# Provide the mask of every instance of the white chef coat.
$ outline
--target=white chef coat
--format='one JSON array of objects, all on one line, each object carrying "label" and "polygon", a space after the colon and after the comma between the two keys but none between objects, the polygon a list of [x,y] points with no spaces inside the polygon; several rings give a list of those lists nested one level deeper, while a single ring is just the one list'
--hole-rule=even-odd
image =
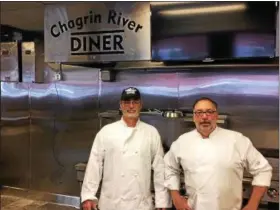
[{"label": "white chef coat", "polygon": [[168,189],[164,187],[164,171],[163,150],[160,136],[156,128],[139,120],[134,128],[127,126],[125,122],[122,120],[104,126],[97,134],[92,147],[83,182],[81,194],[81,202],[88,200],[97,200],[96,194],[102,177],[102,182],[101,193],[99,201],[99,206],[100,210],[111,210],[115,209],[130,210],[150,210],[154,209],[151,192],[151,171],[153,168],[154,174],[155,200],[155,208],[171,207],[172,205]]},{"label": "white chef coat", "polygon": [[188,201],[190,206],[194,210],[240,210],[242,205],[242,186],[243,172],[245,167],[253,176],[252,185],[259,186],[270,186],[272,174],[272,168],[260,152],[258,152],[249,139],[238,132],[217,127],[207,139],[203,139],[196,129],[180,136],[176,141],[172,143],[170,151],[164,156],[165,166],[165,186],[171,190],[179,190],[179,182],[180,165],[183,170],[186,190],[189,197]]}]

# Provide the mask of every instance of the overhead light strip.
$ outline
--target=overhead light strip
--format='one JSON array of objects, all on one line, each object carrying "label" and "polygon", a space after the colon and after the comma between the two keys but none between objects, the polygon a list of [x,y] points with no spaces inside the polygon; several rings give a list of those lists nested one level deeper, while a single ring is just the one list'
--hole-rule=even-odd
[{"label": "overhead light strip", "polygon": [[177,2],[173,1],[175,2],[163,1],[165,2],[157,1],[153,1],[149,3],[153,6],[165,6],[170,5],[183,4],[198,3],[200,2],[192,1],[179,1]]},{"label": "overhead light strip", "polygon": [[189,15],[202,14],[217,13],[224,12],[239,11],[246,10],[246,8],[247,8],[245,4],[230,4],[232,5],[215,6],[200,8],[194,8],[182,9],[164,10],[157,12],[161,15],[168,16]]}]

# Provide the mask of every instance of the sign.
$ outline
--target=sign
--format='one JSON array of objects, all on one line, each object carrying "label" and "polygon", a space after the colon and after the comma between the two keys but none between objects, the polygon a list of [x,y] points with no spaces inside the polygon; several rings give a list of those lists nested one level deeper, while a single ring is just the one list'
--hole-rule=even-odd
[{"label": "sign", "polygon": [[83,62],[94,61],[98,62],[119,61],[130,61],[151,60],[150,6],[150,2],[85,2],[81,3],[77,2],[73,3],[70,2],[63,5],[58,4],[46,5],[45,8],[44,33],[45,51],[45,62]]}]

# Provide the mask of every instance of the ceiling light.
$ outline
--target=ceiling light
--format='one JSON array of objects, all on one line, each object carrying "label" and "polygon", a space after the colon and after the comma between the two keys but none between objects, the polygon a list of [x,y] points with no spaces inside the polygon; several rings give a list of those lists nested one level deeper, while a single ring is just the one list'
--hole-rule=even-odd
[{"label": "ceiling light", "polygon": [[215,13],[222,12],[239,11],[247,9],[245,4],[232,4],[232,5],[214,6],[210,7],[196,8],[180,9],[168,10],[159,11],[159,14],[162,15],[167,16],[186,15],[190,15],[208,13]]},{"label": "ceiling light", "polygon": [[181,4],[194,3],[198,3],[194,1],[195,2],[190,1],[186,1],[172,2],[166,1],[162,2],[158,1],[154,1],[149,3],[153,6],[165,6],[170,5]]}]

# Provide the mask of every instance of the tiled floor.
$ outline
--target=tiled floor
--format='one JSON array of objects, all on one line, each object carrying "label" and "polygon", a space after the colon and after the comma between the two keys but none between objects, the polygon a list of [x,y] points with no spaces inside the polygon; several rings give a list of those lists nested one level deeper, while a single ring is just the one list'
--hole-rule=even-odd
[{"label": "tiled floor", "polygon": [[[0,210],[77,210],[79,209],[73,207],[62,205],[57,204],[38,200],[34,200],[27,196],[25,197],[10,195],[3,195],[2,193],[1,197]],[[279,209],[279,205],[275,204],[275,206],[270,206],[270,208],[264,207],[262,209],[261,205],[258,210],[277,210]],[[39,198],[39,196],[36,197]]]},{"label": "tiled floor", "polygon": [[42,201],[32,200],[27,198],[17,197],[9,195],[1,195],[1,210],[77,210],[76,208],[72,207],[55,204]]}]

